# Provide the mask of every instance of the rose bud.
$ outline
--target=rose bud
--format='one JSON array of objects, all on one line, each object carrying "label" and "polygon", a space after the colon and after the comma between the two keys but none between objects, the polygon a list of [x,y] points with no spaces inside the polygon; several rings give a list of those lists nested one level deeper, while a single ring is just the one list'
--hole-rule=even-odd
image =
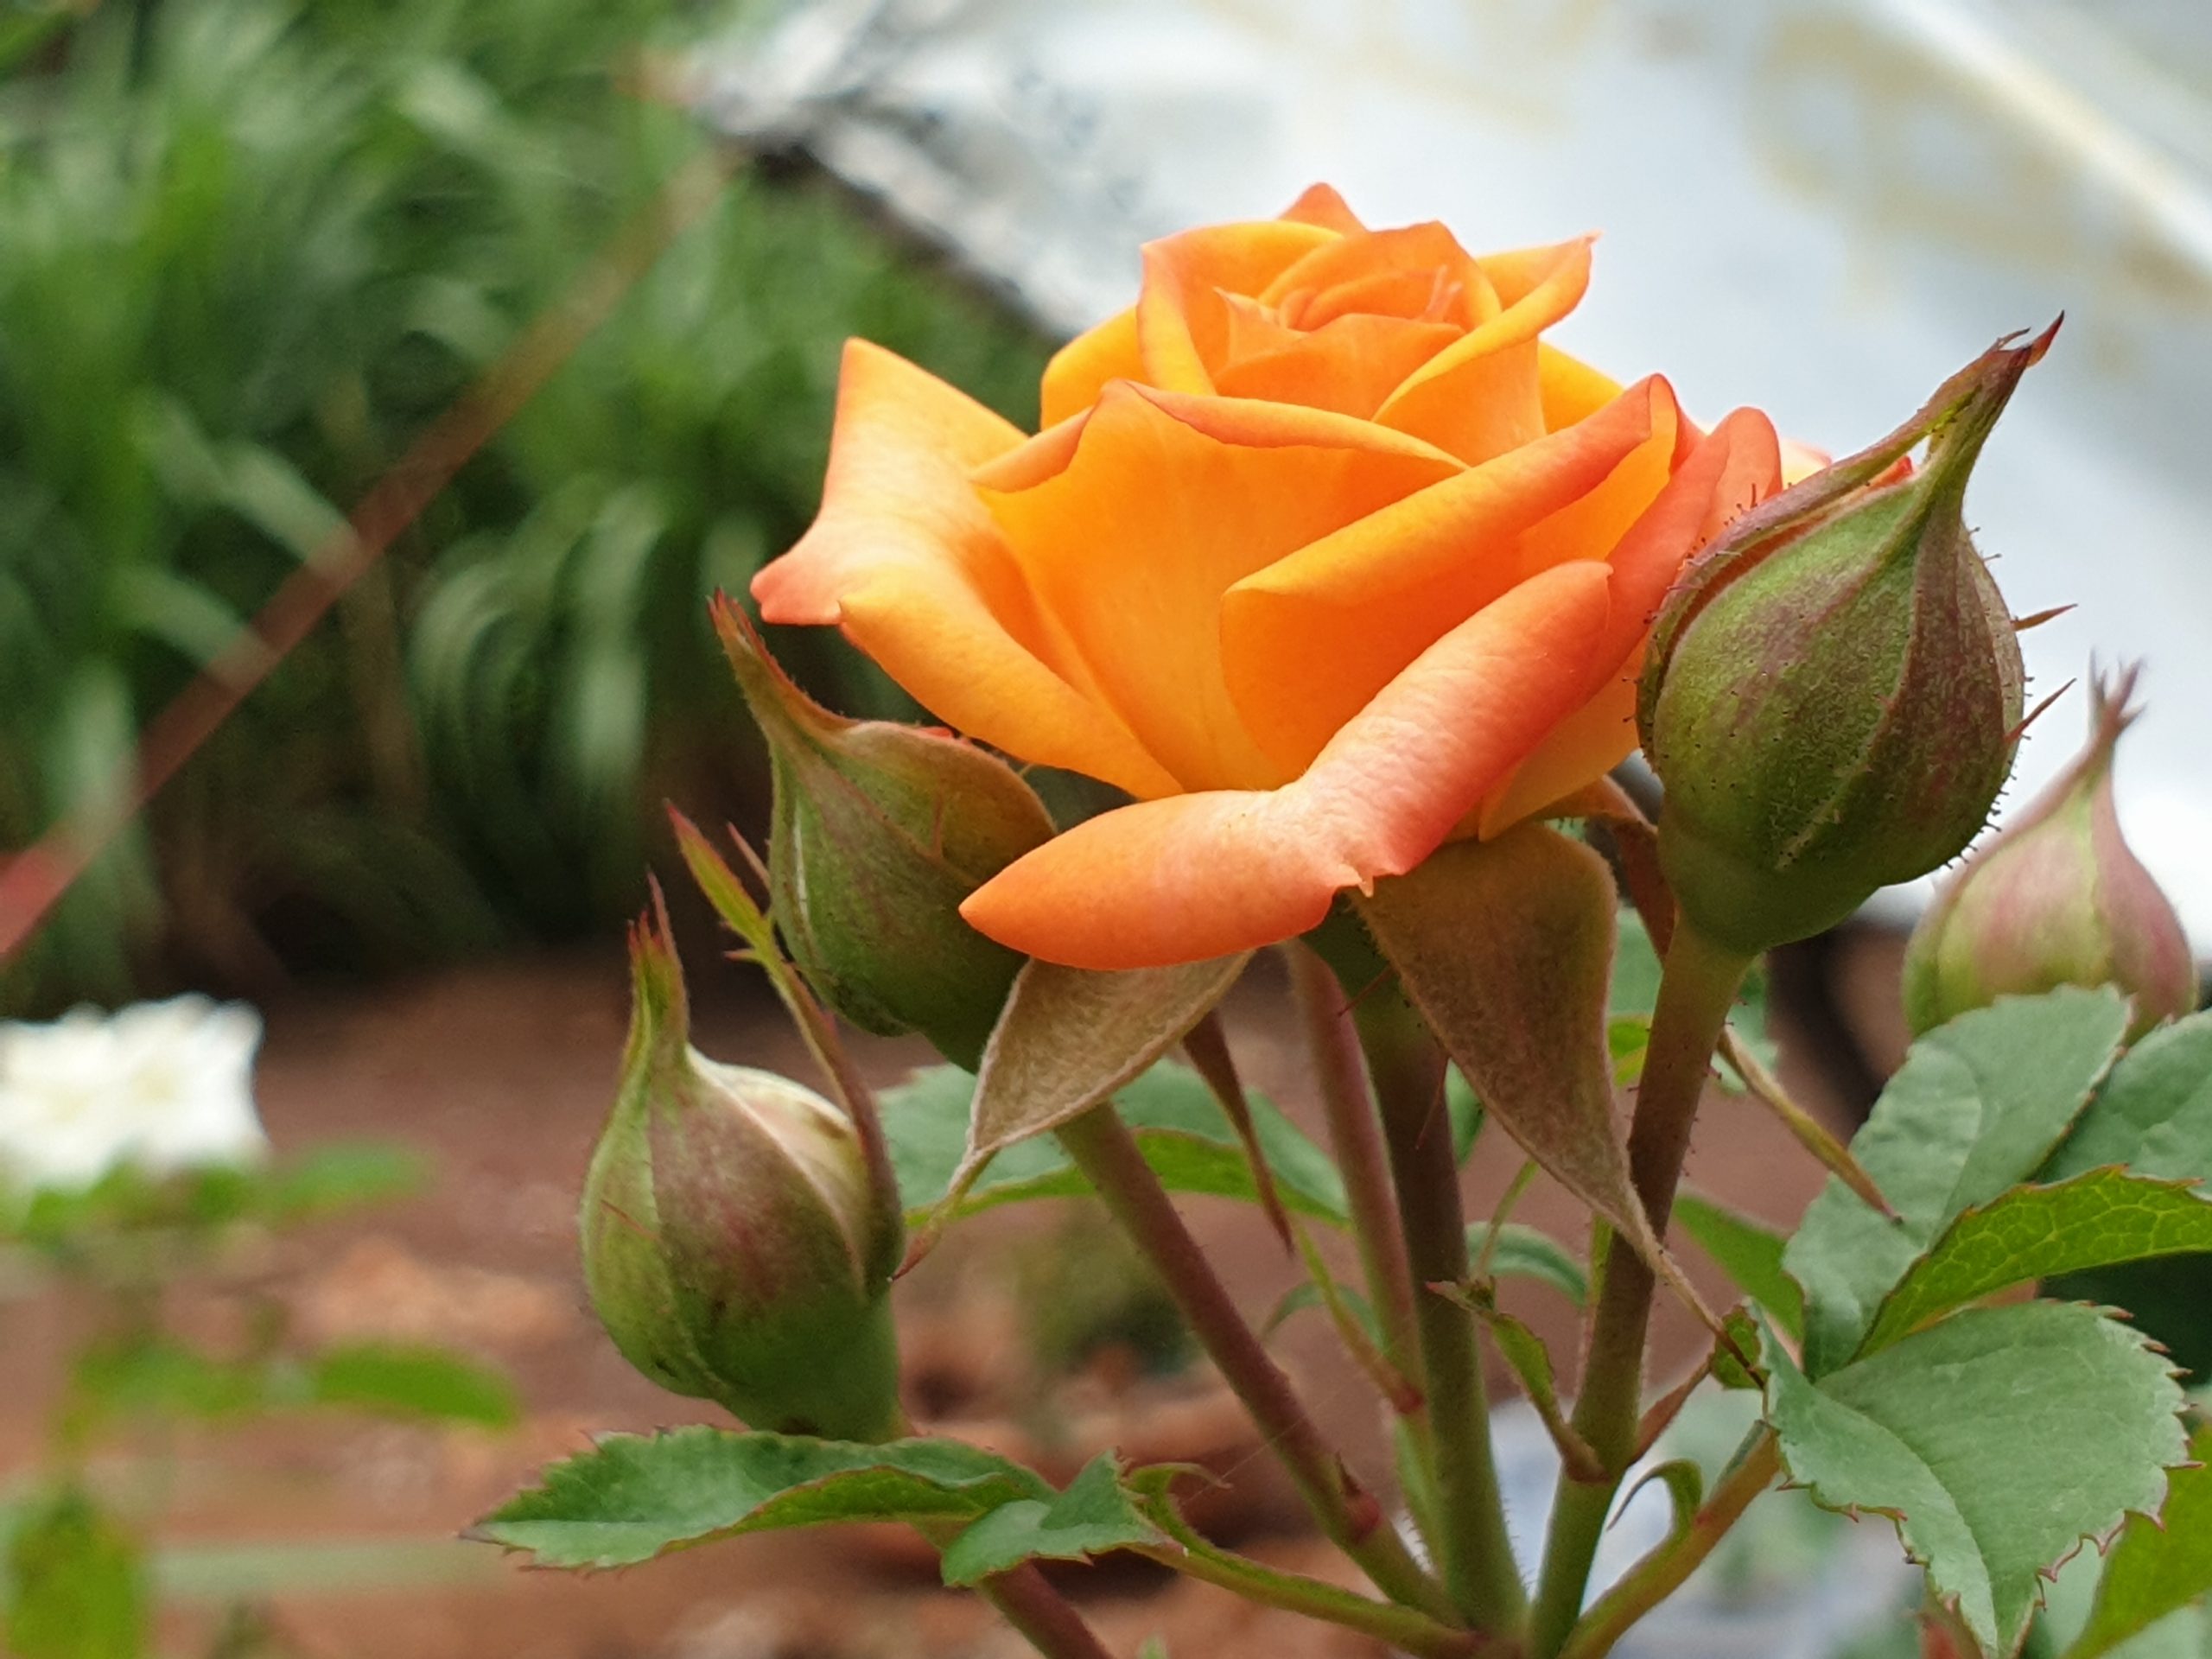
[{"label": "rose bud", "polygon": [[2127,707],[2138,671],[2130,667],[2109,684],[2094,685],[2091,740],[2071,766],[1950,880],[1914,931],[1904,961],[1904,990],[1907,1019],[1918,1034],[2007,994],[2033,995],[2063,985],[2115,985],[2133,998],[2132,1039],[2196,1008],[2199,989],[2196,963],[2176,911],[2123,839],[2113,802],[2113,766],[2117,741],[2136,715]]},{"label": "rose bud", "polygon": [[[1641,687],[1637,715],[1647,756],[1666,787],[1661,856],[1686,918],[1715,943],[1751,954],[1840,922],[1881,887],[1920,877],[1957,855],[1980,829],[2010,771],[2022,714],[2024,670],[2012,620],[1969,537],[1961,512],[1969,472],[2020,376],[2047,348],[2049,334],[2022,347],[1996,347],[1947,383],[1916,416],[1874,447],[1815,475],[1738,519],[1693,563],[1660,613]],[[1923,437],[1929,454],[1916,473],[1899,465]]]},{"label": "rose bud", "polygon": [[858,1027],[884,1035],[917,1030],[956,1065],[974,1071],[1023,957],[964,922],[958,907],[978,887],[1054,833],[1051,817],[1033,791],[1007,765],[983,750],[941,730],[841,718],[813,702],[786,677],[734,604],[717,601],[715,620],[744,695],[771,750],[774,799],[770,861],[772,909],[792,957],[824,999]]},{"label": "rose bud", "polygon": [[874,1441],[899,1432],[898,1362],[887,1291],[901,1245],[899,1215],[875,1199],[861,1146],[850,1122],[826,1100],[779,1075],[711,1061],[689,1046],[687,1003],[679,965],[664,925],[646,919],[632,934],[633,1009],[616,1105],[589,1166],[580,1219],[586,1280],[594,1307],[622,1355],[649,1377],[676,1393],[716,1401],[754,1428]]}]

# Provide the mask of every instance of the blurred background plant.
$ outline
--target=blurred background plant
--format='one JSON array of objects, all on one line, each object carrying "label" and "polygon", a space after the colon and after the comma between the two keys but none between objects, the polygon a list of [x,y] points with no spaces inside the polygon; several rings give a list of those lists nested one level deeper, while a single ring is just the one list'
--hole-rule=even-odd
[{"label": "blurred background plant", "polygon": [[[269,1271],[272,1245],[283,1233],[410,1195],[423,1184],[423,1160],[395,1145],[338,1142],[296,1154],[271,1156],[253,1104],[252,1067],[262,1026],[252,1010],[187,997],[99,1015],[80,1009],[51,1026],[0,1021],[0,1301],[18,1306],[60,1285],[80,1310],[75,1341],[41,1356],[56,1370],[41,1458],[10,1468],[0,1490],[0,1646],[21,1659],[131,1659],[151,1649],[160,1563],[148,1540],[162,1522],[185,1426],[232,1433],[283,1414],[328,1410],[499,1431],[515,1426],[520,1408],[506,1378],[478,1361],[430,1344],[367,1340],[314,1341],[296,1332],[282,1276]],[[242,1653],[257,1616],[245,1604],[233,1608],[213,1652]],[[296,1552],[275,1545],[257,1554],[265,1573],[283,1584]]]},{"label": "blurred background plant", "polygon": [[[19,848],[110,786],[147,720],[341,524],[341,514],[704,141],[689,115],[652,96],[658,53],[729,22],[729,5],[671,7],[658,0],[112,1],[11,10],[0,89],[0,846]],[[302,969],[385,968],[511,938],[586,931],[634,903],[650,806],[664,794],[743,810],[758,769],[702,606],[797,535],[817,500],[841,340],[867,334],[1020,417],[1031,417],[1044,340],[798,165],[749,157],[705,219],[683,234],[536,397],[130,829],[0,977],[0,1009],[29,1012],[183,980],[255,986]],[[890,712],[894,694],[844,653],[798,658],[829,698],[852,712]]]}]

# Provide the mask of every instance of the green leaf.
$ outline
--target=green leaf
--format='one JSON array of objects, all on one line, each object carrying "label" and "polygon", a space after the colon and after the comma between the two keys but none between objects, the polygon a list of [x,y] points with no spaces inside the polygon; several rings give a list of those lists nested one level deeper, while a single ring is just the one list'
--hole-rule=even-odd
[{"label": "green leaf", "polygon": [[1779,1232],[1694,1192],[1684,1190],[1676,1196],[1672,1217],[1727,1275],[1738,1290],[1751,1300],[1790,1338],[1802,1341],[1804,1320],[1802,1294],[1783,1269],[1785,1239]]},{"label": "green leaf", "polygon": [[[1509,1221],[1499,1228],[1495,1243],[1490,1246],[1490,1274],[1494,1278],[1520,1277],[1534,1280],[1558,1291],[1579,1307],[1586,1304],[1588,1293],[1587,1274],[1581,1262],[1557,1241],[1535,1228]],[[1478,1220],[1466,1228],[1467,1248],[1471,1260],[1479,1259],[1486,1246],[1492,1224]]]},{"label": "green leaf", "polygon": [[413,1149],[389,1143],[366,1141],[334,1143],[313,1148],[263,1173],[262,1209],[270,1220],[279,1223],[308,1220],[414,1196],[427,1187],[430,1173],[427,1159]]},{"label": "green leaf", "polygon": [[1023,1498],[1048,1503],[1055,1494],[1033,1471],[958,1442],[918,1439],[867,1446],[775,1434],[733,1433],[699,1425],[642,1436],[610,1435],[588,1452],[548,1467],[540,1487],[519,1494],[471,1529],[472,1537],[533,1553],[541,1565],[574,1568],[611,1567],[639,1563],[671,1550],[753,1532],[861,1520],[965,1519]]},{"label": "green leaf", "polygon": [[954,1179],[955,1191],[1003,1149],[1065,1123],[1110,1096],[1145,1071],[1218,1002],[1242,972],[1248,957],[1242,955],[1173,967],[1095,973],[1032,959],[1020,971],[987,1049],[979,1071],[962,1171]]},{"label": "green leaf", "polygon": [[457,1355],[431,1347],[368,1343],[333,1348],[315,1357],[308,1368],[305,1394],[315,1404],[505,1428],[519,1420],[520,1406],[512,1386],[501,1373]]},{"label": "green leaf", "polygon": [[[1293,1286],[1277,1302],[1261,1327],[1261,1335],[1269,1337],[1297,1313],[1313,1308],[1327,1308],[1327,1300],[1317,1282],[1309,1278]],[[1371,1342],[1379,1347],[1383,1340],[1371,1306],[1362,1292],[1338,1282],[1335,1294]]]},{"label": "green leaf", "polygon": [[2190,1447],[2190,1457],[2198,1466],[2171,1472],[2165,1501],[2155,1522],[2144,1514],[2131,1515],[2107,1556],[2088,1622],[2065,1659],[2094,1659],[2201,1597],[2212,1593],[2212,1424],[2198,1429]]},{"label": "green leaf", "polygon": [[2185,1456],[2179,1390],[2164,1359],[2133,1330],[2085,1306],[2040,1302],[1966,1311],[1815,1382],[1798,1369],[1778,1341],[1767,1343],[1768,1413],[1791,1478],[1831,1510],[1879,1512],[1895,1520],[1910,1556],[1926,1565],[1934,1591],[1957,1609],[1986,1651],[2015,1653],[2039,1596],[2039,1576],[2072,1553],[2084,1538],[2103,1539],[2132,1511],[2154,1509],[2164,1484],[2164,1470]]},{"label": "green leaf", "polygon": [[1592,1451],[1569,1424],[1558,1396],[1554,1370],[1547,1345],[1525,1323],[1497,1309],[1487,1287],[1432,1286],[1429,1293],[1442,1295],[1475,1317],[1488,1332],[1498,1351],[1516,1373],[1525,1395],[1560,1451],[1563,1464],[1574,1478],[1590,1482],[1604,1479],[1604,1470]]},{"label": "green leaf", "polygon": [[82,1492],[72,1488],[41,1501],[18,1521],[8,1545],[7,1651],[18,1659],[138,1659],[147,1648],[149,1607],[143,1558],[134,1539]]},{"label": "green leaf", "polygon": [[100,1345],[82,1355],[76,1367],[74,1382],[79,1408],[97,1416],[146,1415],[219,1419],[243,1415],[266,1403],[265,1372],[260,1364],[214,1358],[175,1341],[158,1338],[118,1345]]},{"label": "green leaf", "polygon": [[2055,1185],[2014,1188],[1989,1204],[1962,1212],[1884,1300],[1864,1345],[1867,1352],[1885,1345],[1933,1318],[2013,1285],[2050,1275],[2161,1256],[2212,1251],[2212,1204],[2191,1185],[2141,1178],[2120,1168],[2100,1168]]},{"label": "green leaf", "polygon": [[1784,1265],[1807,1294],[1806,1369],[1816,1376],[1842,1366],[1857,1352],[1884,1298],[1960,1213],[1993,1199],[2040,1167],[2111,1065],[2125,1028],[2127,1005],[2116,991],[2065,988],[2036,998],[2006,998],[1941,1027],[1916,1042],[1851,1148],[1899,1215],[1888,1221],[1833,1177],[1814,1201],[1785,1253]]},{"label": "green leaf", "polygon": [[[1257,1195],[1240,1145],[1220,1103],[1195,1072],[1178,1062],[1163,1061],[1116,1093],[1117,1107],[1154,1171],[1170,1190],[1256,1201]],[[968,1074],[949,1065],[925,1069],[880,1096],[886,1135],[904,1205],[915,1220],[929,1215],[950,1190],[963,1158],[976,1083]],[[1255,1128],[1287,1208],[1338,1226],[1349,1224],[1341,1178],[1327,1156],[1263,1096],[1249,1095]],[[957,1202],[956,1217],[1020,1200],[1087,1194],[1091,1189],[1055,1141],[1039,1138],[1014,1144],[991,1159]]]},{"label": "green leaf", "polygon": [[1064,1492],[1049,1499],[1020,1498],[992,1510],[969,1525],[944,1552],[942,1565],[944,1583],[963,1587],[1032,1560],[1079,1560],[1116,1549],[1165,1541],[1164,1535],[1141,1514],[1123,1485],[1116,1457],[1109,1452],[1091,1461]]},{"label": "green leaf", "polygon": [[2144,1037],[2120,1061],[2044,1172],[2046,1179],[2061,1179],[2104,1165],[2124,1165],[2138,1174],[2177,1179],[2212,1179],[2212,1011],[2193,1015]]}]

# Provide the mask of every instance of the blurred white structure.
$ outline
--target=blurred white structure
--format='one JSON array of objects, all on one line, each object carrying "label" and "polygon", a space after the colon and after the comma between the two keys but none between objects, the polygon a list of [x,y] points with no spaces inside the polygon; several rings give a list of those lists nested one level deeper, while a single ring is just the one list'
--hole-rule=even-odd
[{"label": "blurred white structure", "polygon": [[[1074,330],[1128,302],[1141,239],[1205,220],[1271,214],[1314,179],[1335,182],[1370,224],[1442,217],[1473,247],[1507,247],[1602,228],[1596,283],[1560,340],[1624,379],[1658,367],[1706,418],[1757,402],[1794,436],[1841,453],[1886,431],[1993,337],[2068,315],[2059,346],[2024,387],[1980,470],[1970,508],[2016,613],[2079,607],[2025,638],[2035,696],[2082,675],[2091,658],[2146,658],[2149,714],[2128,741],[2119,772],[2121,813],[2133,845],[2177,901],[2202,952],[2212,950],[2212,4],[2197,0],[1780,0],[1757,6],[1655,0],[816,0],[785,10],[703,65],[702,106],[726,130],[765,143],[798,142],[1060,327]],[[2077,690],[2031,734],[2011,801],[2027,799],[2080,741],[2087,701]]]},{"label": "blurred white structure", "polygon": [[134,1004],[110,1014],[81,1007],[49,1024],[0,1022],[0,1189],[80,1189],[126,1164],[154,1175],[188,1168],[255,1163],[267,1150],[252,1096],[252,1067],[263,1032],[260,1016],[250,1007],[188,995],[167,1001]]}]

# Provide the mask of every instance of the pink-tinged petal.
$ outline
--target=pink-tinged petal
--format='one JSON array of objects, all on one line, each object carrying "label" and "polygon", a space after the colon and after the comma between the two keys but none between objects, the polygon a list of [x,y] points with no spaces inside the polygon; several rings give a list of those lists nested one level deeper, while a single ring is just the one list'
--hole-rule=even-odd
[{"label": "pink-tinged petal", "polygon": [[[1221,625],[1225,678],[1244,724],[1280,768],[1299,772],[1341,726],[1442,634],[1538,570],[1567,558],[1600,559],[1663,478],[1672,397],[1656,379],[1632,388],[1590,419],[1447,479],[1307,546],[1238,582],[1223,599]],[[1612,527],[1593,526],[1588,544],[1573,545],[1543,531],[1596,493],[1611,492],[1613,480],[1643,490]]]},{"label": "pink-tinged petal", "polygon": [[1218,607],[1222,593],[1238,579],[1459,469],[1452,458],[1370,423],[1323,411],[1251,401],[1186,397],[1117,381],[1089,415],[1065,469],[1013,491],[982,491],[1041,607],[1100,696],[1184,788],[1268,786],[1295,774],[1270,764],[1243,730],[1223,680]]},{"label": "pink-tinged petal", "polygon": [[769,622],[842,625],[849,637],[941,721],[1026,760],[1076,769],[1141,795],[1168,792],[1177,786],[1108,708],[1084,694],[1079,669],[1058,643],[967,474],[1025,442],[1018,429],[896,355],[856,340],[846,348],[823,510],[802,541],[757,575],[751,590]]},{"label": "pink-tinged petal", "polygon": [[1279,273],[1313,248],[1338,241],[1338,233],[1310,224],[1279,219],[1219,226],[1188,232],[1147,245],[1144,249],[1142,288],[1135,315],[1146,383],[1167,391],[1201,395],[1214,391],[1210,365],[1220,362],[1228,324],[1223,294],[1255,296]]},{"label": "pink-tinged petal", "polygon": [[[1473,465],[1535,439],[1547,431],[1537,341],[1539,334],[1573,310],[1586,289],[1590,273],[1590,244],[1586,238],[1548,251],[1549,261],[1538,279],[1452,346],[1428,360],[1382,406],[1376,420],[1435,443]],[[1510,289],[1499,283],[1501,299]]]},{"label": "pink-tinged petal", "polygon": [[1324,918],[1338,891],[1410,869],[1436,849],[1491,788],[1573,710],[1591,675],[1589,655],[1605,637],[1610,602],[1605,567],[1582,562],[1541,573],[1444,637],[1335,736],[1304,775],[1277,791],[1218,791],[1139,804],[1090,820],[1021,858],[969,898],[962,914],[987,936],[1044,959],[1097,970],[1162,965],[1249,950],[1306,931]]}]

